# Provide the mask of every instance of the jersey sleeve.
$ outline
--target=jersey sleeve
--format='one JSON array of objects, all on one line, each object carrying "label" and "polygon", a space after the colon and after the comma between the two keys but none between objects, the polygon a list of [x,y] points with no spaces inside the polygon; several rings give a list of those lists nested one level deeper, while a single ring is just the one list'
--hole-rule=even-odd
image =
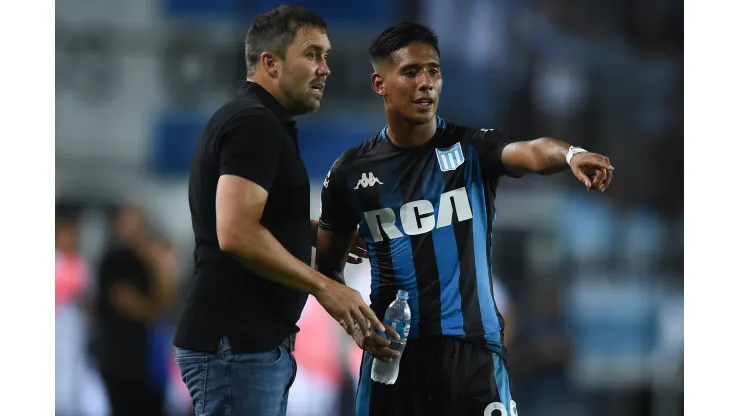
[{"label": "jersey sleeve", "polygon": [[277,173],[280,151],[282,143],[283,127],[274,115],[266,111],[257,111],[239,116],[227,124],[221,137],[220,150],[220,175],[233,175],[241,177],[257,184],[269,192]]},{"label": "jersey sleeve", "polygon": [[324,230],[340,233],[347,233],[355,231],[359,222],[355,214],[351,209],[350,196],[345,179],[342,174],[342,157],[339,158],[331,168],[326,177],[323,183],[321,195],[320,210],[319,227]]},{"label": "jersey sleeve", "polygon": [[503,163],[501,158],[504,148],[509,144],[519,140],[506,136],[500,130],[492,129],[482,129],[474,134],[471,143],[476,150],[482,166],[491,175],[497,177],[505,175],[515,177],[520,176],[509,171]]}]

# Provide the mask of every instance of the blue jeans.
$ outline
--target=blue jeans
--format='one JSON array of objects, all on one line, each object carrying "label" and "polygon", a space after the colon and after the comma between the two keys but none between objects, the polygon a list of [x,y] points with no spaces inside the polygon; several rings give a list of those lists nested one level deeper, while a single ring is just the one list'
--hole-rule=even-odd
[{"label": "blue jeans", "polygon": [[287,407],[289,389],[294,381],[297,369],[296,362],[292,354],[283,345],[267,352],[244,354],[233,354],[227,338],[222,338],[216,353],[204,353],[176,348],[176,361],[182,377],[192,398],[196,416],[285,416]]}]

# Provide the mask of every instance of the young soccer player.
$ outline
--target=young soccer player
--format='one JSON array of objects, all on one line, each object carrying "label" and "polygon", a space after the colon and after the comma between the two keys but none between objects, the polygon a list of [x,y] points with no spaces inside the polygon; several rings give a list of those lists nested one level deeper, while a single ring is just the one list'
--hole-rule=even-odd
[{"label": "young soccer player", "polygon": [[401,360],[399,376],[392,386],[371,381],[372,358],[387,359],[393,355],[387,339],[378,335],[356,340],[365,351],[357,399],[357,415],[517,415],[516,404],[510,395],[503,343],[504,322],[496,307],[491,282],[491,233],[495,216],[494,197],[499,178],[504,175],[518,177],[528,172],[543,174],[570,171],[590,190],[604,191],[611,181],[613,169],[608,158],[549,137],[528,141],[516,141],[493,129],[478,129],[447,122],[436,114],[443,81],[437,37],[428,27],[414,23],[402,23],[387,28],[374,40],[369,52],[373,62],[372,89],[383,98],[388,125],[376,136],[345,152],[335,163],[324,183],[316,266],[323,274],[340,279],[357,227],[367,243],[372,270],[371,308],[381,318],[399,289],[408,290],[412,316],[409,338]]}]

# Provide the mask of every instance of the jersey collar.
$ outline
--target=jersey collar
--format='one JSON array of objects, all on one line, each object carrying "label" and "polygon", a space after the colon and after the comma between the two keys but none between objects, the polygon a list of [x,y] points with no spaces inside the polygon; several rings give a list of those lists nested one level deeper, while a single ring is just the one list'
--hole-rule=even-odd
[{"label": "jersey collar", "polygon": [[[436,116],[437,120],[437,128],[435,133],[433,137],[425,144],[419,147],[425,148],[436,143],[436,140],[441,136],[444,131],[446,124],[445,120],[441,116]],[[392,144],[387,135],[388,126],[387,123],[380,133],[381,140],[387,142],[390,146],[397,147]],[[400,148],[403,149],[414,149],[412,148]]]},{"label": "jersey collar", "polygon": [[255,98],[269,109],[284,123],[290,123],[294,122],[286,109],[266,90],[259,84],[249,81],[244,80],[239,83],[237,91],[237,96],[251,96]]}]

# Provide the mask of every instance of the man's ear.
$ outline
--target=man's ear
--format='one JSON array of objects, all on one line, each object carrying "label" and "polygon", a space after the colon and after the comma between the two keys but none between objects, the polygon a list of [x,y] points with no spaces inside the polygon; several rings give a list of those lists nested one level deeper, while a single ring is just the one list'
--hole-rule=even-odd
[{"label": "man's ear", "polygon": [[371,75],[371,85],[374,92],[379,95],[385,97],[386,95],[384,84],[384,78],[378,73],[376,72]]},{"label": "man's ear", "polygon": [[265,70],[272,78],[277,78],[281,70],[281,66],[282,62],[271,52],[263,52],[260,56],[260,62]]}]

